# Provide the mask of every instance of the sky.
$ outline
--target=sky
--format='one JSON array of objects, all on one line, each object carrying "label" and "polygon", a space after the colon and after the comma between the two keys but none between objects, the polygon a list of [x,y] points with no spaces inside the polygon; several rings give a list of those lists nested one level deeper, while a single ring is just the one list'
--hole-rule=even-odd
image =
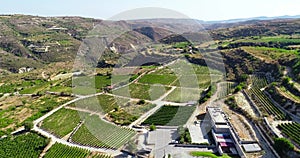
[{"label": "sky", "polygon": [[[182,14],[190,18],[208,21],[255,17],[262,16],[267,16],[269,17],[287,15],[300,15],[300,0],[104,0],[30,0],[0,0],[0,14],[21,14],[45,16],[76,16],[89,17],[101,19],[109,19],[117,14],[134,9],[146,7],[156,7],[170,9]],[[160,15],[164,15],[164,12],[160,13],[153,11]]]}]

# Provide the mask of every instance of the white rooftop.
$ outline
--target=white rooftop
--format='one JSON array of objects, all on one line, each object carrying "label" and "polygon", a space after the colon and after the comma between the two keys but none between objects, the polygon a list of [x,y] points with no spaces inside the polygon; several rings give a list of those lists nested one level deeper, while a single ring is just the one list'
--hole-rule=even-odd
[{"label": "white rooftop", "polygon": [[244,144],[242,145],[245,151],[248,152],[256,152],[261,151],[261,147],[256,143],[252,143],[254,144]]},{"label": "white rooftop", "polygon": [[221,109],[217,107],[209,107],[207,108],[210,115],[214,122],[217,123],[226,124],[227,122],[224,117],[225,117]]}]

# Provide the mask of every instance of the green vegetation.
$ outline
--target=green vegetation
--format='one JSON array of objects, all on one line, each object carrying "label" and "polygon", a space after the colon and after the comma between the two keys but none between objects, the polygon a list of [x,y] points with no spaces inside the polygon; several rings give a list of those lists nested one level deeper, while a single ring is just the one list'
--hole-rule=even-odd
[{"label": "green vegetation", "polygon": [[[56,135],[61,138],[73,131],[73,130],[80,122],[80,121],[84,119],[80,117],[78,111],[62,108],[50,116],[46,118],[43,122],[41,127],[46,130]],[[83,112],[82,115],[83,117]]]},{"label": "green vegetation", "polygon": [[234,92],[236,93],[242,90],[243,89],[247,88],[247,86],[245,82],[241,82],[235,87]]},{"label": "green vegetation", "polygon": [[177,87],[179,88],[175,88],[164,100],[168,101],[181,103],[185,103],[189,101],[198,101],[200,97],[201,90],[199,89],[187,88]]},{"label": "green vegetation", "polygon": [[98,116],[93,115],[88,117],[87,117],[84,123],[73,136],[72,138],[71,138],[73,142],[84,145],[96,147],[108,148],[112,148],[117,149],[119,148],[130,140],[135,134],[133,130],[125,128],[120,127],[104,121]]},{"label": "green vegetation", "polygon": [[274,141],[274,148],[281,157],[289,157],[288,155],[288,151],[289,152],[294,150],[294,146],[290,141],[285,138],[275,138]]},{"label": "green vegetation", "polygon": [[299,145],[300,145],[300,140],[299,136],[300,130],[300,124],[295,122],[291,123],[285,123],[278,125],[278,128],[289,138]]},{"label": "green vegetation", "polygon": [[217,158],[231,158],[231,157],[225,154],[221,156],[218,156],[213,153],[209,152],[195,151],[194,151],[190,153],[192,156],[201,157]]},{"label": "green vegetation", "polygon": [[183,126],[179,126],[177,130],[180,136],[179,138],[179,142],[182,144],[191,144],[192,142],[190,134],[188,128],[184,128]]},{"label": "green vegetation", "polygon": [[108,115],[112,122],[113,122],[118,125],[128,125],[136,120],[137,120],[138,117],[130,114],[123,110],[122,109],[116,108],[116,109],[108,114]]},{"label": "green vegetation", "polygon": [[165,91],[167,91],[171,89],[170,87],[161,86],[157,85],[146,85],[135,83],[133,83],[128,86],[124,87],[121,88],[113,91],[113,94],[121,96],[129,97],[134,98],[149,100],[155,100],[157,99],[165,93]]},{"label": "green vegetation", "polygon": [[148,74],[146,75],[145,75],[139,79],[140,84],[141,83],[150,84],[156,84],[169,85],[174,82],[177,78],[175,75],[162,75],[152,74]]},{"label": "green vegetation", "polygon": [[266,87],[268,85],[266,77],[263,75],[251,75],[250,78],[250,82],[251,80],[252,87],[256,87],[260,89]]},{"label": "green vegetation", "polygon": [[211,96],[215,93],[216,89],[216,85],[214,84],[212,85],[210,85],[206,91],[203,91],[199,100],[200,105],[201,104],[205,102],[210,98],[211,98]]},{"label": "green vegetation", "polygon": [[123,106],[122,109],[128,113],[134,116],[138,117],[145,113],[156,106],[155,104],[146,103],[144,104],[140,104],[132,102],[129,102]]},{"label": "green vegetation", "polygon": [[44,157],[47,158],[52,158],[61,157],[70,158],[74,157],[79,158],[85,158],[89,155],[89,151],[87,150],[82,149],[74,147],[67,146],[62,144],[55,143],[47,152]]},{"label": "green vegetation", "polygon": [[178,48],[183,49],[188,48],[186,47],[192,44],[188,42],[176,42],[173,46],[174,48]]},{"label": "green vegetation", "polygon": [[98,75],[96,76],[80,76],[73,78],[72,85],[76,87],[73,87],[73,91],[75,94],[79,94],[84,95],[91,94],[93,93],[102,91],[104,87],[111,85],[111,76]]},{"label": "green vegetation", "polygon": [[156,126],[153,124],[152,123],[149,127],[150,131],[152,131],[156,130]]},{"label": "green vegetation", "polygon": [[145,120],[142,124],[145,125],[153,125],[151,124],[157,125],[176,126],[182,125],[186,123],[189,118],[191,114],[195,110],[195,106],[172,106],[164,105],[157,111],[152,115]]},{"label": "green vegetation", "polygon": [[55,143],[46,153],[44,157],[47,158],[58,158],[56,157],[65,158],[72,158],[76,157],[77,158],[85,158],[89,157],[94,158],[112,158],[111,156],[100,154],[95,154],[87,150],[76,147],[72,147],[57,143]]},{"label": "green vegetation", "polygon": [[83,158],[91,157],[92,158],[112,158],[112,157],[107,155],[94,153],[89,151],[85,149],[83,149],[76,147],[72,147],[64,145],[59,143],[55,143],[55,144],[51,146],[51,147],[46,153],[44,157],[47,158],[55,158],[59,157],[66,158],[70,157]]},{"label": "green vegetation", "polygon": [[219,83],[219,86],[220,90],[218,90],[218,98],[222,98],[225,97],[230,94],[233,93],[234,83],[232,82],[223,82]]},{"label": "green vegetation", "polygon": [[80,100],[75,103],[74,103],[70,106],[76,106],[77,108],[86,109],[95,112],[106,113],[110,112],[116,108],[120,107],[118,106],[123,104],[129,101],[129,99],[125,99],[112,96],[104,94],[101,95],[84,99]]},{"label": "green vegetation", "polygon": [[49,112],[60,105],[64,104],[65,103],[71,99],[71,98],[66,99],[62,99],[61,97],[46,95],[41,97],[40,97],[38,101],[36,103],[32,104],[31,104],[30,108],[35,109],[33,110],[38,111],[31,116],[27,118],[24,122],[27,121],[33,121],[39,118],[45,114]]},{"label": "green vegetation", "polygon": [[295,50],[290,50],[277,48],[267,47],[243,47],[246,51],[251,53],[255,56],[268,60],[277,60],[281,58],[291,58],[291,59],[298,55],[298,52]]},{"label": "green vegetation", "polygon": [[254,87],[249,90],[245,90],[245,91],[252,99],[261,110],[268,113],[269,115],[273,115],[276,119],[281,120],[286,118],[285,114],[279,109],[273,103],[268,96],[267,96],[259,89]]},{"label": "green vegetation", "polygon": [[67,97],[63,97],[48,95],[43,95],[41,96],[33,96],[35,97],[27,96],[7,96],[3,98],[1,98],[0,103],[0,105],[4,105],[6,106],[1,106],[0,117],[0,130],[2,130],[2,132],[7,133],[11,132],[15,130],[19,127],[27,124],[28,125],[32,123],[32,121],[42,116],[58,106],[70,100],[72,98]]},{"label": "green vegetation", "polygon": [[26,133],[21,135],[4,138],[0,140],[0,153],[1,157],[23,157],[38,158],[41,153],[43,150],[47,145],[49,141],[45,138],[35,133]]}]

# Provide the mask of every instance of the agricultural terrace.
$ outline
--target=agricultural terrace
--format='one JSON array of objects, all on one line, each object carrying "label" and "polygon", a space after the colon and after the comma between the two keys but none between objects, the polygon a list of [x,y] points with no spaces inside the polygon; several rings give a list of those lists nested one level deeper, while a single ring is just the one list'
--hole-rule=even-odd
[{"label": "agricultural terrace", "polygon": [[129,99],[119,98],[121,97],[116,97],[109,95],[103,94],[93,97],[91,97],[77,101],[77,102],[70,105],[68,106],[76,107],[76,108],[88,110],[92,112],[96,112],[104,114],[109,112],[120,106],[121,106],[129,101]]},{"label": "agricultural terrace", "polygon": [[125,106],[121,106],[122,109],[128,113],[135,116],[139,117],[148,111],[156,106],[155,104],[147,103],[141,104],[137,102],[129,102],[125,104],[123,105]]},{"label": "agricultural terrace", "polygon": [[174,106],[164,105],[152,115],[145,120],[142,124],[143,125],[150,125],[152,124],[157,125],[176,126],[184,125],[190,117],[194,110],[195,110],[195,106]]},{"label": "agricultural terrace", "polygon": [[277,43],[299,43],[299,36],[297,37],[293,37],[289,35],[281,35],[277,36],[263,36],[265,37],[254,36],[247,38],[237,40],[237,42],[249,42],[262,43],[262,42],[266,43],[270,42]]},{"label": "agricultural terrace", "polygon": [[234,83],[232,82],[220,82],[218,86],[219,90],[216,92],[218,92],[217,96],[219,97],[217,98],[223,98],[232,93],[233,93],[234,89]]},{"label": "agricultural terrace", "polygon": [[118,125],[122,125],[122,126],[131,124],[133,122],[139,118],[142,115],[148,111],[156,106],[155,104],[148,103],[143,100],[138,100],[140,101],[134,101],[128,102],[122,106],[118,107],[120,108],[115,108],[113,111],[109,112],[106,118],[108,118],[109,121],[113,122]]},{"label": "agricultural terrace", "polygon": [[151,100],[155,100],[171,89],[172,88],[160,85],[147,85],[138,83],[134,83],[127,86],[114,90],[112,93],[119,96],[124,96],[124,97],[140,99]]},{"label": "agricultural terrace", "polygon": [[144,75],[138,82],[140,83],[147,84],[160,84],[168,86],[186,87],[193,88],[207,88],[210,84],[212,79],[212,82],[216,82],[220,80],[221,78],[221,73],[217,71],[213,70],[211,73],[208,68],[209,67],[204,66],[196,65],[183,60],[179,60],[172,64],[167,67],[158,70],[149,74]]},{"label": "agricultural terrace", "polygon": [[72,142],[83,145],[96,147],[105,148],[110,148],[117,149],[124,145],[126,143],[135,135],[135,131],[134,131],[130,129],[117,126],[102,120],[99,116],[93,115],[86,118],[84,123],[78,130],[71,138]]},{"label": "agricultural terrace", "polygon": [[279,125],[278,124],[278,129],[280,129],[283,134],[288,138],[292,140],[294,142],[298,144],[299,147],[300,143],[300,139],[299,135],[300,131],[300,124],[295,122],[291,123],[283,123]]},{"label": "agricultural terrace", "polygon": [[72,89],[75,94],[79,94],[83,95],[88,94],[92,94],[96,92],[94,91],[98,92],[102,91],[102,88],[107,86],[111,84],[111,80],[109,76],[104,76],[100,75],[102,76],[83,76],[73,77],[72,83],[74,86]]},{"label": "agricultural terrace", "polygon": [[249,90],[245,90],[245,91],[251,98],[256,104],[260,109],[260,110],[265,112],[270,115],[272,115],[276,118],[275,119],[281,120],[285,119],[285,114],[279,109],[273,103],[268,96],[267,96],[259,89],[255,87],[254,87]]},{"label": "agricultural terrace", "polygon": [[63,104],[72,99],[71,97],[62,97],[50,95],[45,95],[33,97],[29,96],[19,96],[15,95],[17,96],[8,96],[1,98],[0,103],[1,107],[0,116],[0,135],[8,134],[9,133],[15,130],[19,127],[25,122],[30,122],[36,119],[37,119],[60,105]]},{"label": "agricultural terrace", "polygon": [[262,88],[266,87],[268,85],[267,80],[265,76],[266,75],[251,75],[249,76],[250,78],[251,86],[254,87],[261,89]]},{"label": "agricultural terrace", "polygon": [[198,89],[189,88],[177,87],[165,98],[163,99],[166,101],[181,103],[185,103],[191,101],[197,101],[201,98],[200,97],[202,90]]},{"label": "agricultural terrace", "polygon": [[0,144],[0,153],[1,157],[10,157],[14,158],[19,157],[19,158],[23,157],[34,158],[38,158],[39,156],[47,145],[49,141],[45,138],[35,133],[28,133],[16,136],[12,136],[5,138],[1,139]]},{"label": "agricultural terrace", "polygon": [[289,91],[286,87],[282,86],[278,87],[275,88],[283,95],[287,98],[291,99],[292,100],[297,103],[300,103],[300,96],[298,96]]},{"label": "agricultural terrace", "polygon": [[[71,110],[63,108],[62,108],[50,116],[43,120],[41,128],[42,128],[51,133],[61,138],[72,132],[74,128],[78,125],[83,118],[80,117],[79,112],[75,110]],[[84,114],[83,112],[81,116],[85,115]]]},{"label": "agricultural terrace", "polygon": [[248,52],[254,56],[260,59],[263,59],[269,61],[276,60],[280,59],[287,58],[291,59],[295,57],[298,53],[296,50],[290,50],[277,48],[263,47],[241,47],[247,52]]},{"label": "agricultural terrace", "polygon": [[57,143],[55,143],[46,153],[44,157],[47,158],[76,158],[85,158],[89,157],[94,158],[113,158],[110,156],[104,155],[90,152],[87,150],[76,147],[72,147]]}]

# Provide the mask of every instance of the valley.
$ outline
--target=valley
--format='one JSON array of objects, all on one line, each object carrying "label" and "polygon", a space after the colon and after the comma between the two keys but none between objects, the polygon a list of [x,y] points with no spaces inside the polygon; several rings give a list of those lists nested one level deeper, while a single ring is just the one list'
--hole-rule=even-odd
[{"label": "valley", "polygon": [[[256,20],[231,24],[229,23],[203,24],[206,30],[197,30],[193,22],[189,20],[181,22],[175,19],[153,20],[105,21],[91,18],[73,17],[46,17],[23,15],[1,15],[0,20],[1,25],[0,36],[0,137],[0,156],[7,157],[22,155],[26,157],[97,157],[101,158],[120,157],[192,157],[200,156],[217,157],[299,157],[300,153],[299,126],[300,122],[300,78],[299,71],[300,19],[290,19]],[[182,33],[174,32],[174,30],[187,30]],[[122,31],[119,37],[114,36]],[[114,34],[111,38],[108,33]]]}]

